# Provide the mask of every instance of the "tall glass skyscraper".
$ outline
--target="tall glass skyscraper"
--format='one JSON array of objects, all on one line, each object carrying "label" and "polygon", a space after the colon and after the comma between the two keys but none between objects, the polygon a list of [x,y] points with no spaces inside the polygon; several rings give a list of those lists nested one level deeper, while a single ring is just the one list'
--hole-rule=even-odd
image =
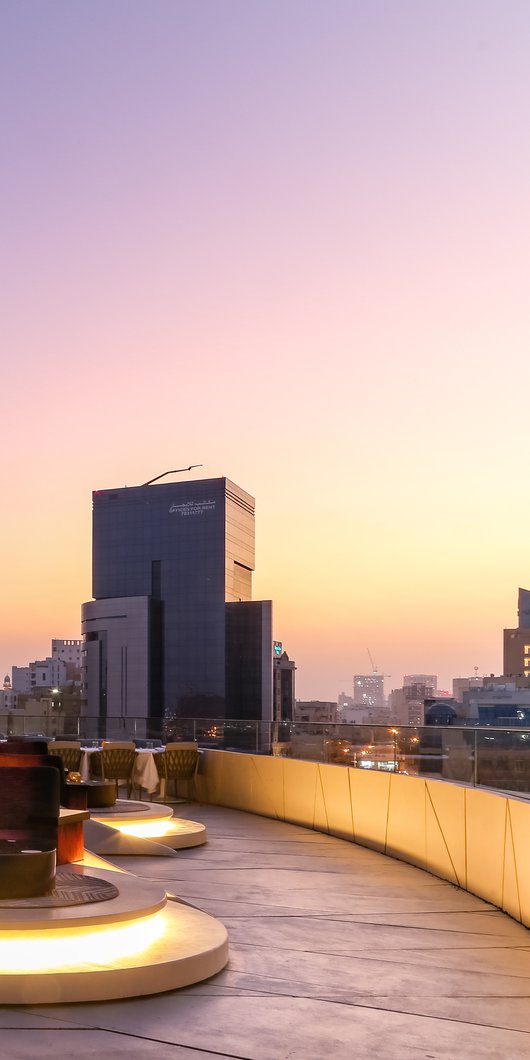
[{"label": "tall glass skyscraper", "polygon": [[[254,564],[254,499],[228,479],[222,478],[99,491],[93,493],[93,601],[83,604],[84,661],[87,715],[100,718],[236,717],[242,689],[235,687],[231,628],[238,628],[237,652],[241,655],[241,622],[235,623],[226,608],[251,602]],[[239,664],[245,686],[259,684],[260,694],[249,712],[254,716],[269,718],[273,676],[268,673],[272,651],[271,604],[266,601],[241,610],[247,648]]]}]

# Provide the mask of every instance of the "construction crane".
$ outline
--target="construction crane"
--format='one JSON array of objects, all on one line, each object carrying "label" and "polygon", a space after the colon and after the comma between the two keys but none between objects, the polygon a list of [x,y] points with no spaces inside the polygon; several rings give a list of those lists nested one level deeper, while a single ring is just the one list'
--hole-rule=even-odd
[{"label": "construction crane", "polygon": [[369,648],[366,648],[367,652],[372,669],[372,673],[375,675],[381,676],[385,678],[389,678],[392,676],[388,674],[380,674],[380,673],[372,655]]},{"label": "construction crane", "polygon": [[378,669],[375,663],[372,655],[369,648],[366,648],[367,652],[371,666],[372,666],[372,671],[375,675],[376,674],[378,673]]}]

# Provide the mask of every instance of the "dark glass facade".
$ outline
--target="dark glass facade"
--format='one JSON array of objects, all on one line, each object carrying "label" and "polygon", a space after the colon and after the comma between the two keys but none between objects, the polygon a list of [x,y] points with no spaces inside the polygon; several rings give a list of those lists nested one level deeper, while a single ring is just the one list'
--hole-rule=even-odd
[{"label": "dark glass facade", "polygon": [[[262,717],[264,694],[264,685],[267,681],[266,667],[263,662],[270,658],[272,619],[270,602],[255,601],[243,603],[227,603],[226,608],[226,702],[227,716],[232,719],[251,720]],[[272,675],[272,663],[269,668]]]},{"label": "dark glass facade", "polygon": [[226,478],[213,479],[100,491],[93,493],[93,595],[96,601],[127,597],[149,597],[153,604],[149,644],[149,702],[146,706],[148,716],[226,717],[226,602],[250,601],[252,572],[254,568],[254,499]]}]

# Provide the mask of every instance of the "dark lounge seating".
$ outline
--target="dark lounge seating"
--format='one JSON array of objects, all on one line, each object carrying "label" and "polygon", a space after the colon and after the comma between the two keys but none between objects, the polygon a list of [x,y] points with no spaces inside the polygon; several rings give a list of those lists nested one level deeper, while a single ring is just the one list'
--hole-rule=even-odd
[{"label": "dark lounge seating", "polygon": [[9,764],[0,768],[0,899],[23,898],[43,894],[53,886],[56,871],[60,785],[58,771],[48,766],[28,764],[21,765]]},{"label": "dark lounge seating", "polygon": [[0,754],[11,754],[15,753],[26,754],[48,754],[48,742],[44,739],[16,737],[8,737],[7,743],[0,743]]},{"label": "dark lounge seating", "polygon": [[[25,742],[14,741],[0,746],[0,769],[7,766],[16,767],[26,766],[26,767],[39,765],[48,767],[56,771],[59,778],[60,803],[64,808],[69,808],[69,790],[66,784],[65,770],[61,758],[57,755],[50,755],[47,751],[47,745],[45,741]],[[44,752],[29,750],[32,746],[37,745],[41,744],[46,748]],[[79,804],[79,800],[76,800],[76,808],[86,808],[86,800],[84,806]]]}]

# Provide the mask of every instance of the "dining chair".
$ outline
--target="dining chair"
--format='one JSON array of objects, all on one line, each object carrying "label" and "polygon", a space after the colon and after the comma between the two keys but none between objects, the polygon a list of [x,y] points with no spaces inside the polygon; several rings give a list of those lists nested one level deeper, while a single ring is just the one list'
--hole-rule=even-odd
[{"label": "dining chair", "polygon": [[136,745],[131,741],[115,741],[107,739],[103,739],[96,749],[90,751],[88,758],[88,769],[90,778],[98,780],[102,779],[102,762],[101,758],[102,748],[111,749],[120,748],[134,750]]},{"label": "dining chair", "polygon": [[116,792],[117,798],[119,793],[119,782],[124,780],[127,790],[127,798],[131,797],[133,786],[133,776],[137,755],[134,744],[122,744],[108,743],[99,751],[101,767],[101,780],[114,780],[116,784]]},{"label": "dining chair", "polygon": [[81,751],[80,742],[74,741],[50,741],[48,745],[48,752],[60,757],[67,772],[79,772],[81,757]]},{"label": "dining chair", "polygon": [[184,781],[186,785],[186,798],[196,798],[196,777],[199,761],[198,746],[196,742],[166,743],[165,751],[154,754],[155,763],[160,780],[160,796],[163,800],[166,796],[168,782],[173,781],[174,786],[175,798],[179,798],[178,783]]}]

